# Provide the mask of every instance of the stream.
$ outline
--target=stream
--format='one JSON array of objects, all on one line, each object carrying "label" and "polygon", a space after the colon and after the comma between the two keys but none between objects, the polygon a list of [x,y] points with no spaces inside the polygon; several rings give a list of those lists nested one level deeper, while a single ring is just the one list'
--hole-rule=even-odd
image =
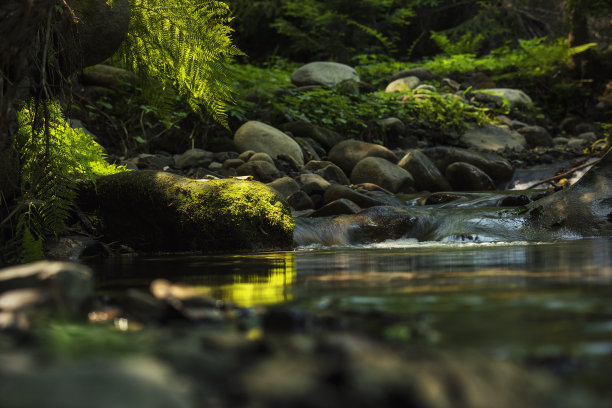
[{"label": "stream", "polygon": [[[310,313],[320,316],[340,316],[362,330],[390,341],[430,348],[476,352],[544,369],[603,398],[612,397],[608,381],[612,370],[612,238],[578,238],[569,236],[551,240],[521,240],[518,226],[503,230],[513,218],[502,223],[486,221],[489,215],[497,210],[487,205],[499,197],[475,194],[470,203],[428,209],[439,220],[455,220],[452,227],[435,222],[438,231],[452,230],[470,225],[480,225],[483,230],[479,235],[433,234],[437,240],[407,238],[368,244],[328,246],[318,242],[301,246],[292,251],[201,255],[172,255],[116,257],[94,266],[99,277],[98,287],[101,292],[111,292],[131,288],[147,288],[154,279],[161,278],[188,286],[207,295],[245,307],[260,306]],[[306,327],[297,325],[296,330],[306,331]],[[467,220],[459,227],[456,220]],[[416,201],[406,200],[408,206]]]}]

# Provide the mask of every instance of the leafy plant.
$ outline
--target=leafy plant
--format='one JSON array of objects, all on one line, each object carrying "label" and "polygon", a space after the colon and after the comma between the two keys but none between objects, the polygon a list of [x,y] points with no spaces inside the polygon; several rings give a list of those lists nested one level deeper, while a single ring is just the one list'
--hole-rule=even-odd
[{"label": "leafy plant", "polygon": [[103,148],[81,129],[73,129],[66,121],[59,105],[53,102],[31,100],[19,110],[19,131],[14,141],[14,146],[20,157],[21,163],[21,187],[23,194],[17,211],[18,215],[16,237],[21,240],[23,248],[23,261],[30,261],[42,256],[42,243],[45,236],[60,233],[73,208],[79,178],[93,180],[98,176],[116,173],[125,169],[106,162]]},{"label": "leafy plant", "polygon": [[116,57],[129,69],[139,75],[145,96],[163,113],[169,114],[174,105],[176,92],[185,96],[189,107],[194,111],[201,114],[209,114],[220,123],[227,126],[226,108],[232,101],[231,76],[227,66],[233,57],[242,53],[231,41],[231,15],[229,7],[224,2],[213,0],[130,0],[132,11],[128,35],[118,52]]}]

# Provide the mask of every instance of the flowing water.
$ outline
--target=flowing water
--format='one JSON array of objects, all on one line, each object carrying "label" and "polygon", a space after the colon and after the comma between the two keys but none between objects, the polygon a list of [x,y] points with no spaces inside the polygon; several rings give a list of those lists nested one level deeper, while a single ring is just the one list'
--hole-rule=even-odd
[{"label": "flowing water", "polygon": [[140,287],[146,288],[154,278],[163,278],[188,285],[206,294],[243,306],[274,305],[321,314],[369,316],[362,324],[376,325],[386,338],[422,346],[460,350],[476,350],[481,353],[546,368],[569,382],[583,386],[597,394],[610,398],[609,379],[612,372],[612,237],[548,242],[421,242],[409,239],[346,247],[310,246],[287,252],[251,253],[198,256],[159,256],[116,258],[98,267],[100,290]]}]

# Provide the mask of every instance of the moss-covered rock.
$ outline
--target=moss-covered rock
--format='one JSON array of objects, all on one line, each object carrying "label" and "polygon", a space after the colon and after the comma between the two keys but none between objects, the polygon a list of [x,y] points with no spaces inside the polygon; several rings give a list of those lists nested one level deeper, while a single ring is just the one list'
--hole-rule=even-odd
[{"label": "moss-covered rock", "polygon": [[81,204],[85,210],[94,212],[98,218],[100,229],[107,239],[119,241],[139,250],[150,251],[167,251],[196,250],[200,251],[287,248],[292,245],[294,223],[288,207],[270,188],[258,182],[232,179],[214,180],[193,180],[169,173],[154,171],[138,171],[121,173],[100,178],[95,186],[90,184],[83,186],[80,192]]}]

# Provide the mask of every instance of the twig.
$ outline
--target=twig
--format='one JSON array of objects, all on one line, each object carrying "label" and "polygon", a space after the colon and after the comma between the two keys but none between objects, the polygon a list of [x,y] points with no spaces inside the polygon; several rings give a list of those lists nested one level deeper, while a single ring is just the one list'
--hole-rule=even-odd
[{"label": "twig", "polygon": [[560,174],[541,180],[527,187],[526,189],[531,189],[539,185],[552,181],[563,178],[577,171],[582,169],[596,164],[600,162],[601,158],[594,161],[584,163],[569,170]]}]

